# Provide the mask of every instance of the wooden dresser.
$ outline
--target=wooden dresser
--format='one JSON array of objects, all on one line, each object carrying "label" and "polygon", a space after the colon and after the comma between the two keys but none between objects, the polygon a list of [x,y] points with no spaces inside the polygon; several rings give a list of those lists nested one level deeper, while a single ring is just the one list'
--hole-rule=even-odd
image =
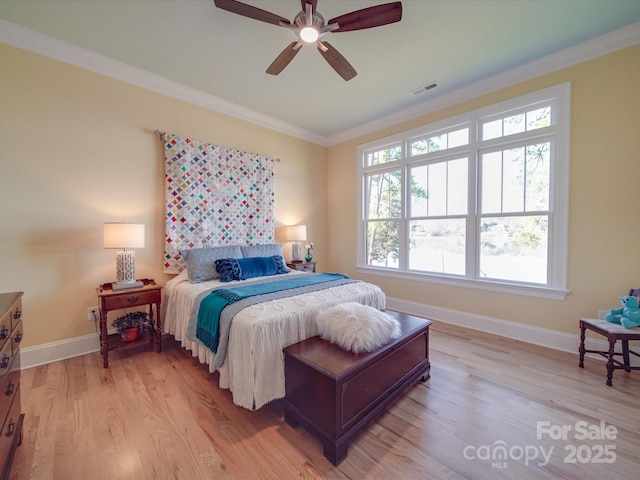
[{"label": "wooden dresser", "polygon": [[419,380],[429,379],[430,365],[428,351],[429,329],[431,321],[401,313],[387,311],[400,321],[402,336],[373,352],[357,354],[342,349],[316,336],[284,348],[286,395],[284,402],[286,423],[295,427],[300,422],[321,440],[324,448],[324,455],[336,466],[347,456],[347,448],[353,437],[374,420]]},{"label": "wooden dresser", "polygon": [[0,422],[3,426],[0,435],[0,478],[4,480],[8,477],[15,450],[21,442],[24,415],[21,411],[20,382],[20,343],[23,337],[22,308],[22,300],[23,292],[1,293],[0,295]]}]

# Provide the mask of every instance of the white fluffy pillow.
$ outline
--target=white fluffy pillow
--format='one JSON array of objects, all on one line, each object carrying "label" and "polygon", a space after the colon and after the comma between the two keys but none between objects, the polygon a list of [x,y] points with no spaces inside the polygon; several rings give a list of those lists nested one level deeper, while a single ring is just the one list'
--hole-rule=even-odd
[{"label": "white fluffy pillow", "polygon": [[345,349],[357,353],[374,351],[394,339],[398,338],[401,334],[399,321],[389,315],[372,307],[354,302],[350,302],[332,307],[319,313],[316,317],[318,333],[322,338]]}]

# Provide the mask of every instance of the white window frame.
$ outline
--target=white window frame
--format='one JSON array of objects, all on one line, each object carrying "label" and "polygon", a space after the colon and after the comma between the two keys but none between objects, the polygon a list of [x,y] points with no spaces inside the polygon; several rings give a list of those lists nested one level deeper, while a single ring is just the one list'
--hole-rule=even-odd
[{"label": "white window frame", "polygon": [[[360,145],[357,150],[358,167],[357,270],[362,273],[471,288],[557,300],[564,300],[567,293],[569,200],[570,146],[570,101],[571,83],[567,82],[437,122]],[[444,156],[469,155],[469,214],[476,222],[480,215],[477,211],[477,187],[480,152],[512,141],[522,136],[553,138],[553,151],[551,160],[549,209],[551,213],[549,226],[548,281],[546,285],[490,280],[468,276],[477,270],[467,268],[467,276],[446,275],[408,270],[408,242],[407,235],[409,222],[407,177],[409,165],[420,163],[419,157],[409,157],[410,141],[420,136],[430,135],[464,125],[469,127],[470,141],[468,145],[438,152]],[[366,264],[366,214],[367,202],[364,181],[366,174],[386,170],[394,167],[401,168],[404,177],[401,222],[399,236],[400,247],[398,268],[377,267]],[[520,110],[542,101],[552,101],[551,125],[529,133],[506,136],[481,142],[479,128],[481,120],[502,115],[513,110]],[[365,165],[366,153],[396,143],[400,143],[402,152],[401,160],[370,166]],[[468,229],[471,245],[467,250],[467,265],[479,262],[476,228]]]}]

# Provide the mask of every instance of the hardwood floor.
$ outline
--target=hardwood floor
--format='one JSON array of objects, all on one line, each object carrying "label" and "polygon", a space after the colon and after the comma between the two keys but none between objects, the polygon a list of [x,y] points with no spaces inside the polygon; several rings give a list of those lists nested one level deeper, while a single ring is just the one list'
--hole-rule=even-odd
[{"label": "hardwood floor", "polygon": [[[253,413],[233,405],[229,392],[217,388],[217,375],[212,375],[169,337],[164,338],[162,354],[145,345],[111,353],[109,369],[102,369],[102,359],[97,353],[22,371],[23,410],[26,414],[22,444],[17,450],[10,479],[315,479],[319,478],[342,479],[626,479],[637,478],[640,461],[640,372],[615,371],[612,388],[605,385],[605,363],[587,357],[584,369],[578,368],[578,356],[435,322],[430,335],[431,380],[417,385],[350,444],[348,458],[336,468],[323,457],[320,443],[301,427],[294,429],[285,424],[280,400]],[[537,422],[545,422],[538,439]],[[582,439],[586,430],[592,438]],[[564,438],[559,433],[570,428]],[[504,452],[503,458],[491,456]]]}]

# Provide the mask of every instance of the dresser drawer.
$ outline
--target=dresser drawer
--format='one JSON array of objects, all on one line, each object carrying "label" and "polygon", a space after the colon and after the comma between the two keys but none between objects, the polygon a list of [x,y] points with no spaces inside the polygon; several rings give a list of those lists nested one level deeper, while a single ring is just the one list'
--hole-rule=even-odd
[{"label": "dresser drawer", "polygon": [[0,351],[0,385],[2,385],[6,379],[6,376],[12,363],[13,355],[12,342],[8,340],[4,345]]},{"label": "dresser drawer", "polygon": [[23,325],[22,321],[18,321],[14,326],[11,336],[11,342],[13,354],[15,356],[20,347],[20,344],[23,338]]},{"label": "dresser drawer", "polygon": [[18,351],[14,356],[13,361],[8,372],[2,377],[3,381],[0,385],[0,421],[4,420],[19,389],[20,383],[20,352]]},{"label": "dresser drawer", "polygon": [[140,292],[133,292],[129,295],[121,295],[107,296],[103,297],[104,307],[107,310],[111,310],[127,308],[143,305],[147,305],[151,303],[159,303],[161,299],[161,294],[160,290],[152,290],[154,291]]},{"label": "dresser drawer", "polygon": [[10,317],[11,319],[11,329],[14,330],[17,324],[21,321],[22,317],[22,301],[20,298],[14,305],[13,309],[12,309]]},{"label": "dresser drawer", "polygon": [[[0,432],[0,459],[7,459],[11,457],[11,452],[14,447],[14,443],[17,435],[21,435],[22,421],[20,410],[21,408],[20,389],[18,388],[15,395],[7,416],[4,421],[2,429]],[[10,468],[10,463],[6,463],[5,465],[0,465],[0,468],[4,467],[3,475],[7,475]]]},{"label": "dresser drawer", "polygon": [[0,322],[0,349],[6,343],[15,327],[20,321],[22,317],[22,292],[14,292],[16,293],[0,294],[0,315],[2,315]]},{"label": "dresser drawer", "polygon": [[11,331],[11,319],[12,313],[9,312],[3,317],[0,323],[0,347],[1,349],[8,340],[9,340]]}]

